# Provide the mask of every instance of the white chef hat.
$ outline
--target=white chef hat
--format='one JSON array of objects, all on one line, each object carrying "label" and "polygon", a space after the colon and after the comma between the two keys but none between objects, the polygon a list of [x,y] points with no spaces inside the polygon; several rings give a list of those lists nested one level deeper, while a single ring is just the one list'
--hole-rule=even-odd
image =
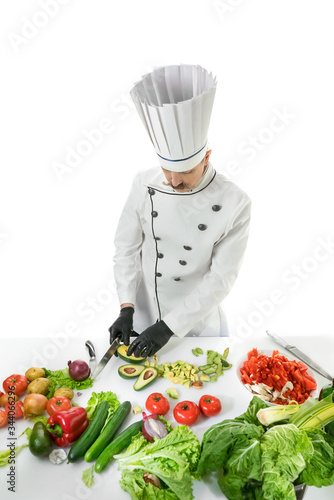
[{"label": "white chef hat", "polygon": [[200,66],[196,65],[181,64],[155,68],[152,72],[146,74],[135,84],[130,93],[140,117],[155,148],[161,166],[171,171],[180,172],[188,170],[197,165],[204,158],[207,148],[207,137],[213,103],[217,84],[216,77]]}]

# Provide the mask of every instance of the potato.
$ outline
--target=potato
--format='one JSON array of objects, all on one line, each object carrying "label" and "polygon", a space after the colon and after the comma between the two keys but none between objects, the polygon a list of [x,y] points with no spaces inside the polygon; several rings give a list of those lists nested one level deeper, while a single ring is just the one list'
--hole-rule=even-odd
[{"label": "potato", "polygon": [[37,378],[45,377],[45,371],[41,368],[36,367],[32,367],[26,371],[25,375],[29,382],[30,382],[36,379]]},{"label": "potato", "polygon": [[28,394],[35,393],[45,395],[47,394],[50,384],[51,383],[49,379],[40,377],[29,383],[27,390]]},{"label": "potato", "polygon": [[61,396],[66,397],[70,400],[72,400],[74,396],[74,391],[68,388],[60,388],[54,392],[54,396]]}]

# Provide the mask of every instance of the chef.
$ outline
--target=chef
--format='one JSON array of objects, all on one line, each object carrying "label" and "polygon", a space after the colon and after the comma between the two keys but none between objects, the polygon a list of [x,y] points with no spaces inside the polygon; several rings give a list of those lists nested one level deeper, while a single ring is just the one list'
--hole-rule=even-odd
[{"label": "chef", "polygon": [[172,336],[228,336],[228,328],[221,304],[231,289],[238,275],[247,243],[250,218],[250,199],[239,187],[215,170],[210,160],[207,136],[216,89],[216,78],[201,66],[180,64],[156,68],[136,82],[130,93],[137,110],[157,154],[158,166],[141,171],[135,177],[117,227],[115,239],[114,273],[120,305],[120,314],[110,328],[110,343],[118,336],[128,346],[133,329],[143,332],[129,345],[128,354],[151,356],[166,344]]}]

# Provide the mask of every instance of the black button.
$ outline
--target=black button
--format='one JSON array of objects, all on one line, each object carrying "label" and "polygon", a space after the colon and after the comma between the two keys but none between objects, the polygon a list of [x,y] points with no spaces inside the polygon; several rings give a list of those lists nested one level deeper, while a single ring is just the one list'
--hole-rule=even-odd
[{"label": "black button", "polygon": [[157,257],[158,255],[158,259],[159,257],[160,259],[164,257],[165,256],[161,253],[158,253]]},{"label": "black button", "polygon": [[157,241],[161,239],[162,238],[156,236],[153,238]]},{"label": "black button", "polygon": [[184,249],[189,251],[192,250],[192,247],[185,245],[183,247]]},{"label": "black button", "polygon": [[150,195],[154,195],[155,194],[155,190],[153,188],[149,188],[148,191],[148,192]]},{"label": "black button", "polygon": [[158,212],[156,211],[152,211],[151,213],[152,217],[157,217],[158,216]]},{"label": "black button", "polygon": [[187,262],[183,260],[180,260],[179,263],[184,266],[185,265],[187,265]]},{"label": "black button", "polygon": [[161,277],[162,275],[162,274],[158,272],[154,274],[158,277]]},{"label": "black button", "polygon": [[220,206],[222,205],[213,205],[212,208],[212,210],[216,212],[220,211],[222,207]]},{"label": "black button", "polygon": [[181,278],[179,277],[175,278],[174,277],[174,281],[181,281]]},{"label": "black button", "polygon": [[199,224],[198,227],[199,230],[203,231],[207,229],[207,226],[204,224]]}]

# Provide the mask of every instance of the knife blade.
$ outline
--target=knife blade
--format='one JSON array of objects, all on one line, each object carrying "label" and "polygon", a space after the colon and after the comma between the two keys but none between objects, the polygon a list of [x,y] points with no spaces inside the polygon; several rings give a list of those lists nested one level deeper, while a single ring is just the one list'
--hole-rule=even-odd
[{"label": "knife blade", "polygon": [[100,373],[104,368],[110,359],[114,354],[121,343],[120,339],[117,337],[110,345],[108,349],[97,365],[93,372],[91,376],[92,379],[95,379]]},{"label": "knife blade", "polygon": [[289,344],[283,339],[272,332],[268,330],[266,332],[268,336],[269,336],[277,343],[282,346],[301,360],[308,366],[319,374],[333,382],[333,377],[318,364],[314,361],[308,356],[296,347]]}]

